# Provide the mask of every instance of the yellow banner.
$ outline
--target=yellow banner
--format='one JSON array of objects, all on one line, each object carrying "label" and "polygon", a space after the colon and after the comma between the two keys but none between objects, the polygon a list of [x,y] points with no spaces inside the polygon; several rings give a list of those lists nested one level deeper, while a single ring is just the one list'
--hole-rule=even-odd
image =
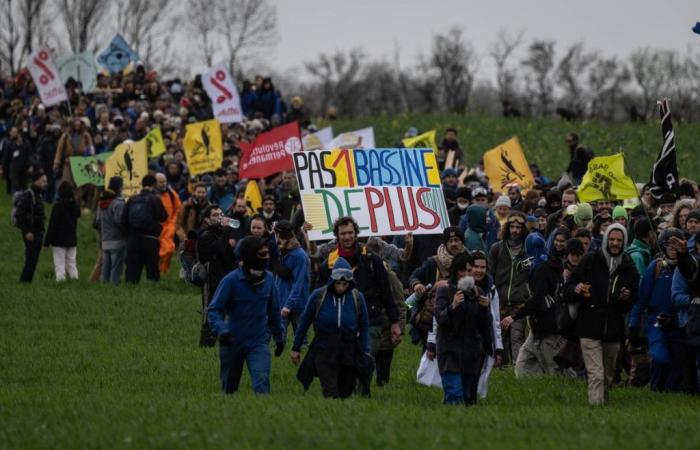
[{"label": "yellow banner", "polygon": [[197,175],[214,171],[222,167],[223,159],[222,137],[220,125],[217,119],[210,120],[187,125],[186,128],[186,134],[183,142],[186,158],[190,173],[193,175]]},{"label": "yellow banner", "polygon": [[436,130],[432,130],[411,138],[406,138],[402,140],[403,145],[407,148],[432,148],[436,155],[438,151],[438,147],[436,141]]},{"label": "yellow banner", "polygon": [[262,206],[262,197],[257,181],[253,180],[249,180],[244,193],[244,197],[246,201],[246,215],[251,216],[258,213],[259,210]]},{"label": "yellow banner", "polygon": [[119,144],[105,163],[105,187],[107,186],[111,177],[116,176],[120,176],[123,180],[123,187],[122,196],[127,197],[138,194],[141,189],[141,180],[148,172],[147,147],[145,139],[137,142],[132,141]]},{"label": "yellow banner", "polygon": [[585,202],[589,202],[603,200],[621,200],[637,198],[639,194],[633,181],[630,177],[626,175],[624,165],[624,157],[622,153],[594,158],[588,162],[588,169],[582,180],[578,188],[578,196],[580,201]]},{"label": "yellow banner", "polygon": [[485,173],[489,179],[490,186],[494,191],[507,192],[507,185],[514,183],[518,184],[523,193],[534,187],[534,179],[531,172],[523,151],[517,137],[514,137],[498,146],[486,152],[483,157]]},{"label": "yellow banner", "polygon": [[166,148],[160,127],[156,127],[151,129],[145,137],[146,142],[148,151],[148,157],[153,158],[157,157],[166,152]]}]

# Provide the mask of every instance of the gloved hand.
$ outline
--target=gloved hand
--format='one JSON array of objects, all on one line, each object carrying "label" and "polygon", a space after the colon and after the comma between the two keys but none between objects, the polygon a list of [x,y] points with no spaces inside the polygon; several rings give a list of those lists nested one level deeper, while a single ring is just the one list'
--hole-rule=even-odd
[{"label": "gloved hand", "polygon": [[218,337],[220,345],[227,346],[232,345],[233,341],[233,336],[229,333],[225,333],[223,334]]},{"label": "gloved hand", "polygon": [[284,280],[287,281],[293,281],[293,274],[292,270],[287,267],[278,260],[273,263],[273,269],[274,273]]},{"label": "gloved hand", "polygon": [[285,346],[285,341],[280,341],[275,343],[275,350],[274,354],[277,358],[278,357],[283,353]]}]

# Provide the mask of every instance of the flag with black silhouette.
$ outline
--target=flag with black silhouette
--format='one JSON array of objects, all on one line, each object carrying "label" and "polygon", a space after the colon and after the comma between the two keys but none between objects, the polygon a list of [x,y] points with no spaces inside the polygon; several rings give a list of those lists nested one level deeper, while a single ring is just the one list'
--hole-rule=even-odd
[{"label": "flag with black silhouette", "polygon": [[670,193],[676,198],[678,198],[679,190],[679,179],[674,138],[674,133],[672,124],[670,107],[668,98],[658,102],[660,108],[661,124],[663,143],[658,156],[653,166],[651,177],[649,184],[649,190],[652,196],[656,200],[660,200],[664,194]]}]

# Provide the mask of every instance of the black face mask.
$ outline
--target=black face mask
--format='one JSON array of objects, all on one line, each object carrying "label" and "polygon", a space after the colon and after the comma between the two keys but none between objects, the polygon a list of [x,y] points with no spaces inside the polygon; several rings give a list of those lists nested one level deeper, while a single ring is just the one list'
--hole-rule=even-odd
[{"label": "black face mask", "polygon": [[552,214],[561,209],[561,204],[555,204],[551,205],[547,204],[546,209],[546,210],[548,214]]},{"label": "black face mask", "polygon": [[269,260],[269,257],[265,258],[256,257],[254,258],[250,261],[246,263],[246,265],[250,270],[261,271],[265,270],[267,264]]}]

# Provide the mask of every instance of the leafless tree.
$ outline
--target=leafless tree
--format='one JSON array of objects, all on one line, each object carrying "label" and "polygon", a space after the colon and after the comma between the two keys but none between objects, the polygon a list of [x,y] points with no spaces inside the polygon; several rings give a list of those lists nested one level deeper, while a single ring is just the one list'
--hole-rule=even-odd
[{"label": "leafless tree", "polygon": [[661,93],[661,88],[666,85],[669,73],[668,70],[671,57],[671,51],[666,51],[644,48],[633,52],[630,57],[630,63],[632,74],[641,91],[643,104],[642,109],[644,117],[649,117],[653,110],[654,111],[657,99]]},{"label": "leafless tree", "polygon": [[0,72],[5,71],[11,74],[16,73],[24,63],[25,57],[33,51],[37,46],[46,44],[49,27],[47,23],[47,0],[24,0],[16,2],[12,0],[2,0],[0,4]]},{"label": "leafless tree", "polygon": [[189,19],[187,22],[189,31],[199,37],[199,50],[201,54],[202,61],[208,66],[213,65],[213,58],[215,51],[214,33],[218,18],[216,9],[212,7],[212,2],[209,0],[188,0],[187,7],[190,12]]},{"label": "leafless tree", "polygon": [[588,91],[590,99],[590,103],[589,112],[591,117],[608,119],[612,119],[618,106],[618,100],[621,96],[624,86],[628,84],[631,78],[629,70],[625,64],[617,59],[613,57],[611,58],[599,58],[593,62],[588,73]]},{"label": "leafless tree", "polygon": [[100,27],[110,5],[109,0],[57,0],[57,7],[67,35],[70,49],[73,53],[78,53],[83,52],[89,49],[96,50],[97,44],[101,38]]},{"label": "leafless tree", "polygon": [[1,62],[0,73],[8,72],[13,76],[16,72],[21,64],[20,39],[21,39],[19,25],[16,20],[15,7],[13,0],[2,0],[2,9],[0,17],[0,60]]},{"label": "leafless tree", "polygon": [[565,106],[575,117],[580,118],[584,115],[586,102],[585,98],[586,90],[586,75],[591,65],[597,60],[598,56],[594,53],[585,52],[583,43],[576,43],[569,48],[558,64],[556,71],[556,79],[563,91],[563,95],[562,102]]},{"label": "leafless tree", "polygon": [[539,113],[543,115],[547,114],[553,101],[553,90],[554,86],[553,75],[555,50],[553,41],[535,41],[529,46],[527,58],[522,61],[522,65],[526,68],[525,74],[526,94],[537,99]]},{"label": "leafless tree", "polygon": [[516,69],[508,66],[509,61],[518,47],[521,45],[524,33],[520,32],[516,35],[511,35],[503,30],[498,32],[497,41],[490,47],[489,54],[493,59],[496,65],[496,79],[498,91],[498,96],[501,103],[512,102],[515,92]]},{"label": "leafless tree", "polygon": [[478,65],[478,57],[474,49],[463,41],[462,36],[463,31],[459,28],[452,28],[446,34],[434,36],[430,57],[422,63],[423,70],[433,75],[442,92],[445,104],[450,112],[465,113],[469,102],[469,98],[474,84],[475,76]]},{"label": "leafless tree", "polygon": [[346,52],[338,52],[332,55],[321,54],[317,62],[306,62],[304,65],[307,72],[318,80],[320,87],[321,102],[320,103],[321,111],[325,113],[329,106],[334,105],[345,115],[352,115],[357,105],[356,99],[358,92],[358,80],[362,63],[365,58],[364,52],[359,47]]},{"label": "leafless tree", "polygon": [[268,0],[216,0],[215,4],[219,18],[216,29],[225,43],[228,66],[230,70],[234,72],[238,57],[242,54],[263,50],[273,45],[277,39],[277,18],[275,6]]}]

